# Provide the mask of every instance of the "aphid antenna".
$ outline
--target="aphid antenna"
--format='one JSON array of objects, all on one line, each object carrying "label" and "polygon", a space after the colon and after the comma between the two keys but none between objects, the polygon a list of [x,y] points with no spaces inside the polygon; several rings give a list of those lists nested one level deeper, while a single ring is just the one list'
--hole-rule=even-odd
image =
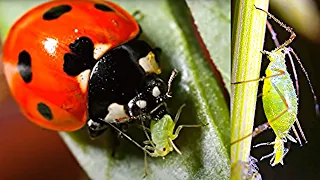
[{"label": "aphid antenna", "polygon": [[268,20],[266,21],[267,27],[268,29],[271,34],[272,38],[274,41],[276,47],[279,47],[280,45],[280,44],[277,38],[277,33],[274,31],[272,26],[270,22]]},{"label": "aphid antenna", "polygon": [[275,16],[268,12],[254,5],[254,7],[258,10],[263,11],[265,13],[277,23],[282,27],[288,32],[291,34],[289,39],[285,41],[282,45],[278,46],[275,50],[272,51],[278,51],[278,50],[283,48],[290,44],[294,39],[295,39],[296,35],[291,27],[288,26],[275,17]]},{"label": "aphid antenna", "polygon": [[151,145],[155,148],[155,145],[151,139],[151,138],[148,133],[147,130],[147,129],[144,123],[144,120],[141,120],[141,125],[146,136]]}]

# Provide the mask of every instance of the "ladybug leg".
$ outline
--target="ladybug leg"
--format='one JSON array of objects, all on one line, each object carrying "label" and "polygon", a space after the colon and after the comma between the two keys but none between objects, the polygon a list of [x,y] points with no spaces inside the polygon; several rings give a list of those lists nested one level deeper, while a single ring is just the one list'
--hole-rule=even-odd
[{"label": "ladybug leg", "polygon": [[[121,143],[120,139],[119,138],[119,134],[117,134],[117,137],[113,137],[112,154],[111,152],[111,156],[114,157],[115,157],[117,152],[118,152],[118,148],[120,147]],[[116,133],[116,129],[115,131],[112,127],[112,132]]]},{"label": "ladybug leg", "polygon": [[143,20],[144,16],[144,14],[139,10],[135,10],[132,14],[132,15],[138,22],[142,20]]},{"label": "ladybug leg", "polygon": [[[137,21],[139,22],[143,20],[144,17],[143,12],[142,14],[140,10],[137,10],[133,12],[132,15],[136,20]],[[143,31],[140,24],[139,23],[139,28],[140,30],[138,34],[135,39],[139,38],[143,32]]]}]

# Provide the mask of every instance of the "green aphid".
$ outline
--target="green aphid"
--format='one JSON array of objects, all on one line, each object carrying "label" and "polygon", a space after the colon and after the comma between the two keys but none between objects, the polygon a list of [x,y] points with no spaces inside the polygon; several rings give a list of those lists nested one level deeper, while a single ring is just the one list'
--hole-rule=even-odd
[{"label": "green aphid", "polygon": [[[295,128],[294,123],[296,123],[303,139],[307,142],[306,138],[297,118],[299,87],[295,69],[290,52],[294,55],[305,74],[314,97],[314,99],[316,106],[316,110],[318,113],[318,108],[317,99],[307,73],[303,67],[298,57],[291,47],[287,47],[293,40],[296,36],[292,29],[284,24],[267,11],[256,7],[255,8],[264,12],[284,28],[291,34],[290,38],[281,45],[278,45],[277,48],[271,51],[260,51],[264,54],[266,54],[270,62],[265,72],[266,76],[261,78],[233,83],[234,84],[239,84],[258,81],[264,81],[262,96],[262,100],[265,114],[268,120],[268,123],[263,124],[256,128],[254,132],[232,143],[233,144],[250,136],[255,136],[265,130],[270,126],[276,135],[275,141],[270,143],[262,143],[255,146],[256,147],[263,145],[274,145],[274,150],[272,153],[261,158],[261,160],[272,156],[270,163],[273,166],[279,163],[283,164],[283,159],[288,150],[284,145],[288,140],[297,143],[296,138],[302,147],[302,144],[300,138],[296,129]],[[287,70],[285,56],[288,55],[292,65],[297,91],[296,91],[293,83]],[[275,34],[270,24],[267,25],[272,34]],[[290,129],[294,132],[296,139],[289,134]],[[273,39],[277,39],[274,36]]]},{"label": "green aphid", "polygon": [[151,120],[150,128],[151,138],[143,143],[147,144],[144,149],[149,150],[153,151],[152,152],[148,151],[146,152],[152,157],[164,157],[169,153],[174,150],[180,154],[181,154],[180,150],[176,147],[173,141],[178,137],[181,130],[185,127],[200,127],[203,125],[179,125],[176,130],[174,130],[177,122],[181,113],[182,109],[185,105],[182,105],[178,111],[174,120],[172,119],[170,115],[167,114],[163,116],[164,117],[159,120],[155,121],[156,120]]}]

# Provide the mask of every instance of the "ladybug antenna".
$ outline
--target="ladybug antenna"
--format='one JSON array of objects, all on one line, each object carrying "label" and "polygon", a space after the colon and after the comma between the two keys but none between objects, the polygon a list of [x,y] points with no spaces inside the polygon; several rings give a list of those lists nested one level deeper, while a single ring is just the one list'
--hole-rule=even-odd
[{"label": "ladybug antenna", "polygon": [[171,94],[172,93],[171,90],[172,83],[174,79],[177,75],[178,74],[178,70],[174,69],[172,72],[168,81],[168,90],[166,94],[167,97],[170,98],[172,97]]}]

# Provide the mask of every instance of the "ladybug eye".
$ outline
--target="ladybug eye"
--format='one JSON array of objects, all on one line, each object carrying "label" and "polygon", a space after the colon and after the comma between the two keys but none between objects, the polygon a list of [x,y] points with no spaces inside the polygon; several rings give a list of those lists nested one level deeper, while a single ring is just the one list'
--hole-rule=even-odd
[{"label": "ladybug eye", "polygon": [[166,151],[166,148],[164,148],[161,150]]},{"label": "ladybug eye", "polygon": [[161,93],[160,89],[157,87],[159,86],[155,86],[152,91],[152,95],[155,97],[158,97]]},{"label": "ladybug eye", "polygon": [[145,108],[147,106],[147,102],[144,100],[138,100],[136,103],[137,106],[141,109]]}]

